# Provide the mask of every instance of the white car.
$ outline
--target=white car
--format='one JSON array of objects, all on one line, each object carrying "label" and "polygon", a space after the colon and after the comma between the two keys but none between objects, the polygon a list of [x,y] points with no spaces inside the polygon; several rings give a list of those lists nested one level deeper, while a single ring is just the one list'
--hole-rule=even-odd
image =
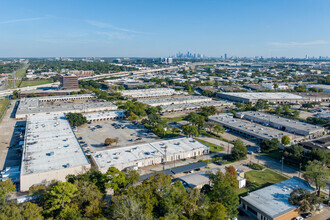
[{"label": "white car", "polygon": [[304,218],[300,216],[299,216],[294,219],[296,220],[304,220]]}]

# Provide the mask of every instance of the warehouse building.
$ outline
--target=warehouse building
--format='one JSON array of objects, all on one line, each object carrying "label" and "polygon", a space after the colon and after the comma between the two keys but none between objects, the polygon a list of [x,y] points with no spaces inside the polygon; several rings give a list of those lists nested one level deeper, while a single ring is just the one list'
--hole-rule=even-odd
[{"label": "warehouse building", "polygon": [[159,164],[163,162],[167,162],[189,158],[196,156],[200,156],[209,153],[209,147],[191,138],[175,138],[177,139],[166,140],[150,143],[142,144],[120,148],[116,148],[102,151],[98,151],[98,152],[92,155],[92,159],[98,170],[100,170],[103,174],[107,171],[109,167],[115,167],[121,170],[133,167],[137,168]]},{"label": "warehouse building", "polygon": [[225,101],[211,101],[209,102],[203,102],[195,103],[181,104],[173,105],[161,106],[162,108],[162,113],[166,113],[179,112],[189,111],[198,109],[202,107],[208,106],[212,106],[226,108],[227,106],[227,108],[233,105],[233,103]]},{"label": "warehouse building", "polygon": [[75,113],[81,113],[88,112],[103,111],[116,110],[117,106],[110,102],[98,102],[78,103],[76,104],[72,103],[44,106],[40,104],[43,102],[64,101],[64,102],[72,100],[85,99],[89,99],[94,98],[94,95],[87,94],[87,95],[62,96],[39,97],[35,98],[21,98],[15,117],[18,119],[24,119],[28,116],[43,113],[66,113],[70,112]]},{"label": "warehouse building", "polygon": [[186,92],[180,91],[175,91],[174,89],[168,88],[156,88],[152,89],[143,89],[131,90],[127,90],[121,91],[122,95],[127,97],[138,98],[147,98],[160,97],[176,95],[181,94],[186,94]]},{"label": "warehouse building", "polygon": [[27,191],[32,186],[41,184],[48,185],[52,180],[65,181],[65,177],[70,174],[78,174],[83,173],[89,170],[91,166],[82,149],[67,119],[63,113],[58,113],[54,114],[41,114],[27,117],[26,130],[24,143],[23,147],[21,168],[20,177],[20,191]]},{"label": "warehouse building", "polygon": [[237,116],[243,119],[247,120],[261,124],[265,126],[269,126],[277,129],[291,133],[305,136],[309,136],[309,138],[319,137],[323,135],[324,129],[324,128],[314,125],[303,122],[282,117],[265,113],[261,112],[247,111],[248,112],[243,112],[237,113]]},{"label": "warehouse building", "polygon": [[222,125],[226,128],[231,130],[241,135],[243,135],[249,138],[254,139],[257,141],[261,141],[265,139],[269,139],[276,138],[280,140],[284,135],[288,136],[292,140],[300,140],[304,138],[301,136],[294,136],[288,133],[267,127],[266,127],[253,123],[243,120],[236,118],[232,118],[234,117],[229,114],[219,114],[221,115],[211,116],[210,115],[209,120],[218,123]]},{"label": "warehouse building", "polygon": [[281,92],[275,93],[268,93],[264,92],[252,93],[245,92],[247,93],[217,93],[217,96],[221,98],[237,102],[245,103],[248,104],[248,103],[255,104],[260,99],[266,100],[270,102],[271,103],[280,104],[297,103],[303,103],[308,102],[308,99],[304,98],[301,96],[289,93],[279,93]]},{"label": "warehouse building", "polygon": [[83,114],[86,118],[88,122],[93,122],[109,120],[118,119],[123,119],[125,116],[125,110],[119,110],[117,111],[109,111],[99,112],[87,113]]},{"label": "warehouse building", "polygon": [[292,219],[300,215],[297,210],[298,206],[290,204],[288,200],[293,189],[298,188],[303,188],[309,191],[314,191],[314,189],[308,185],[309,184],[305,181],[296,177],[292,178],[270,186],[254,191],[250,193],[246,196],[241,198],[241,203],[242,207],[247,214],[254,219],[263,220],[285,220]]},{"label": "warehouse building", "polygon": [[186,104],[193,103],[208,102],[212,101],[212,98],[207,97],[203,96],[183,96],[181,97],[169,98],[159,99],[155,99],[141,100],[142,103],[147,104],[151,106],[164,106],[169,105]]}]

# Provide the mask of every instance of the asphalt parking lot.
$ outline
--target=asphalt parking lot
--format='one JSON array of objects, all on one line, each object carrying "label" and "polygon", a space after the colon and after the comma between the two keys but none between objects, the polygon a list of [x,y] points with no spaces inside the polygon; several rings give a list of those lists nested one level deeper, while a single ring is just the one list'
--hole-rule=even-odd
[{"label": "asphalt parking lot", "polygon": [[[122,147],[139,144],[153,142],[158,137],[152,133],[153,132],[148,133],[144,126],[139,124],[134,125],[131,121],[125,120],[113,120],[109,121],[105,121],[88,124],[78,127],[75,133],[79,141],[85,150],[89,150],[92,152],[103,150],[116,147]],[[113,144],[110,146],[104,146],[104,142],[106,138],[118,138],[119,140],[118,144]],[[117,125],[112,125],[115,123]]]}]

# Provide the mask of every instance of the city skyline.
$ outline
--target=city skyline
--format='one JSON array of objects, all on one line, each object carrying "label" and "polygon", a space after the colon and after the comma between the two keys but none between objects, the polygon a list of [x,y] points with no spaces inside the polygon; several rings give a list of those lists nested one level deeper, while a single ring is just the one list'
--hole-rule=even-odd
[{"label": "city skyline", "polygon": [[52,2],[30,1],[17,1],[5,2],[0,10],[0,57],[168,57],[173,56],[180,51],[190,51],[210,57],[220,57],[226,54],[230,57],[294,57],[301,58],[310,57],[329,56],[330,46],[330,31],[327,26],[330,16],[327,12],[330,7],[330,1],[295,1],[237,1],[233,2],[221,1],[209,1],[205,4],[200,1],[169,1],[165,2],[145,1],[140,2],[130,1],[119,2],[109,1],[100,1],[96,4],[90,1],[62,1]]}]

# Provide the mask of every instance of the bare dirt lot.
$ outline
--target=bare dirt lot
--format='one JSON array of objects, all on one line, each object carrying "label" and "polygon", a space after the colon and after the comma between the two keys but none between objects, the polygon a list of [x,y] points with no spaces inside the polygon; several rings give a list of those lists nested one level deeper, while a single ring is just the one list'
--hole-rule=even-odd
[{"label": "bare dirt lot", "polygon": [[[116,147],[123,147],[138,144],[153,142],[158,137],[152,133],[148,133],[144,126],[139,124],[135,125],[130,121],[126,120],[112,120],[110,121],[105,121],[82,125],[84,126],[79,127],[75,133],[82,146],[86,143],[88,147],[85,149],[88,149],[92,152],[103,150]],[[111,146],[104,146],[104,142],[106,138],[119,138],[119,143]],[[116,123],[116,125],[112,124]]]}]

